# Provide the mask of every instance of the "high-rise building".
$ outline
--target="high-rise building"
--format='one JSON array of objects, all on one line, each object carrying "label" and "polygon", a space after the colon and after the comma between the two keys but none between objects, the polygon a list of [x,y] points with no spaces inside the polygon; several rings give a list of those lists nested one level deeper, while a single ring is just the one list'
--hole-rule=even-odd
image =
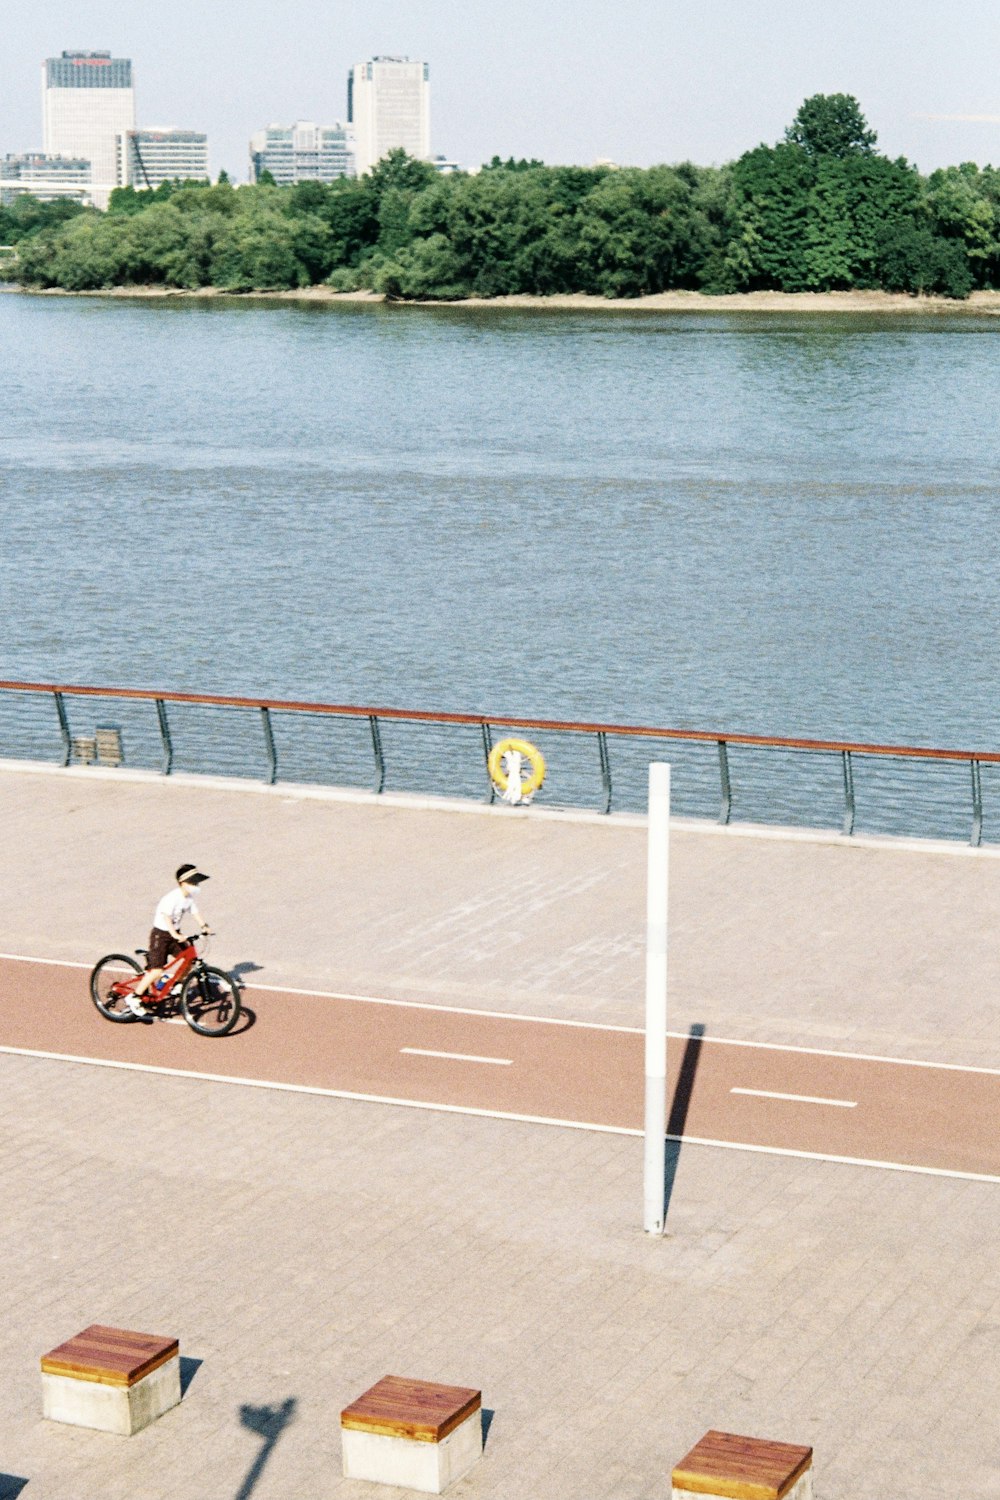
[{"label": "high-rise building", "polygon": [[401,147],[410,155],[419,159],[430,157],[429,64],[400,57],[381,56],[352,67],[348,79],[348,119],[355,131],[358,174],[366,173],[391,150]]},{"label": "high-rise building", "polygon": [[92,197],[96,207],[105,208],[111,191],[118,183],[117,160],[117,136],[135,128],[135,101],[131,59],[113,58],[109,52],[64,51],[60,57],[47,59],[42,70],[43,113],[43,143],[45,153],[89,160],[92,168]]},{"label": "high-rise building", "polygon": [[311,122],[299,121],[290,126],[272,124],[252,136],[250,142],[250,175],[252,181],[257,182],[266,169],[279,186],[305,181],[330,182],[338,178],[355,175],[353,141],[346,127],[339,122],[325,127]]},{"label": "high-rise building", "polygon": [[207,136],[202,133],[167,127],[152,127],[122,132],[117,139],[117,171],[119,184],[140,190],[157,188],[165,181],[203,180],[209,177]]},{"label": "high-rise building", "polygon": [[67,198],[83,203],[90,203],[91,179],[91,163],[84,159],[45,155],[41,153],[27,153],[18,155],[9,154],[0,161],[0,205],[7,205],[20,195],[28,194],[44,202]]}]

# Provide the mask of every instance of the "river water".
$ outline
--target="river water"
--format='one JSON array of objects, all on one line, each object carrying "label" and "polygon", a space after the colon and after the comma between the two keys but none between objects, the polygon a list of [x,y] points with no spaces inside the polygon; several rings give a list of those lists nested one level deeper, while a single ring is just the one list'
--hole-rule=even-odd
[{"label": "river water", "polygon": [[[996,690],[1000,601],[998,323],[989,317],[540,311],[271,302],[46,298],[0,295],[0,676],[134,686],[990,749],[1000,748]],[[753,780],[742,815],[837,822],[840,768],[822,766],[822,806],[785,787],[796,768]],[[680,805],[711,813],[718,793],[713,748],[679,786]],[[440,748],[413,751],[424,779],[447,789],[449,770]],[[967,823],[968,767],[950,771],[956,832]],[[616,787],[616,805],[636,803],[642,778],[632,765]],[[905,825],[896,801],[886,827]],[[566,801],[589,798],[566,783]]]}]

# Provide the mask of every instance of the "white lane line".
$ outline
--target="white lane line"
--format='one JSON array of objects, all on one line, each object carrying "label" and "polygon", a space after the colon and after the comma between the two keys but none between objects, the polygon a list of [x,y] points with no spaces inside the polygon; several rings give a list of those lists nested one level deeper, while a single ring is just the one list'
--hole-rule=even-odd
[{"label": "white lane line", "polygon": [[49,958],[41,958],[18,954],[0,953],[0,959],[15,962],[21,962],[51,966],[66,967],[81,969],[92,969],[95,965],[76,961],[55,959]]},{"label": "white lane line", "polygon": [[[296,995],[309,998],[340,1000],[482,1018],[644,1036],[644,1028],[581,1021],[564,1018],[406,1000],[347,992],[333,992],[277,985],[252,986],[241,981],[242,988],[249,994],[256,992]],[[793,1045],[705,1035],[702,1039],[706,1045],[728,1046],[809,1056],[813,1056],[994,1077],[1000,1077],[1000,1068],[987,1067]],[[93,964],[76,961],[52,959],[0,952],[0,960],[90,970]],[[690,1032],[667,1032],[669,1040],[688,1041],[692,1039]]]},{"label": "white lane line", "polygon": [[811,1096],[806,1096],[746,1088],[735,1087],[730,1089],[731,1094],[748,1096],[783,1101],[848,1108],[857,1108],[857,1101],[849,1101],[825,1097]]},{"label": "white lane line", "polygon": [[402,1054],[441,1059],[455,1060],[467,1062],[508,1066],[512,1065],[512,1059],[455,1053],[410,1047],[403,1047],[398,1050]]},{"label": "white lane line", "polygon": [[[216,1074],[0,1045],[0,1054],[108,1068],[198,1081],[379,1104],[530,1124],[538,1124],[624,1136],[643,1137],[643,1129],[575,1120],[413,1100],[404,1098]],[[1000,1185],[1000,1175],[932,1167],[689,1136],[668,1135],[667,1139],[686,1147],[692,1145],[807,1160]]]}]

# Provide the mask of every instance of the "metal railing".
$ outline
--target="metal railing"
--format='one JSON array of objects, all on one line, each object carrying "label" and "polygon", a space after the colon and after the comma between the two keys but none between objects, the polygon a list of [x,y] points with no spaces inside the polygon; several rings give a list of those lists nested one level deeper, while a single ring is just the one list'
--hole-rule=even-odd
[{"label": "metal railing", "polygon": [[[257,752],[264,781],[276,784],[282,767],[282,736],[275,727],[311,721],[346,720],[366,732],[372,764],[372,791],[382,793],[387,785],[388,763],[385,736],[391,725],[421,726],[438,731],[475,730],[481,769],[476,778],[481,793],[488,802],[495,796],[486,768],[496,731],[511,730],[547,737],[594,741],[601,790],[598,808],[609,814],[615,799],[611,747],[620,761],[628,746],[637,751],[647,742],[645,753],[633,758],[630,787],[635,792],[637,769],[652,757],[650,742],[681,749],[715,746],[718,765],[718,823],[731,822],[735,796],[730,753],[741,749],[839,760],[841,790],[840,830],[846,837],[854,834],[857,817],[855,766],[860,759],[893,764],[952,766],[965,763],[969,773],[967,810],[971,810],[970,843],[978,847],[983,839],[982,767],[1000,767],[1000,752],[932,748],[635,725],[418,710],[121,688],[0,680],[0,704],[50,700],[51,730],[58,730],[61,764],[102,759],[102,744],[114,747],[106,764],[140,764],[152,760],[151,722],[134,720],[131,735],[145,747],[140,757],[126,758],[121,726],[100,726],[84,735],[73,735],[69,705],[77,700],[100,700],[122,712],[149,704],[155,711],[157,761],[164,776],[177,769],[175,730],[181,710],[220,710],[229,716],[220,731],[218,723],[209,731],[203,718],[193,737],[194,770],[222,769],[223,774],[246,774],[246,715],[258,718]],[[36,716],[13,727],[12,742],[40,759],[48,731]],[[330,781],[325,754],[304,761],[299,747],[298,775],[280,779]],[[244,718],[244,735],[238,747],[233,746],[234,715]],[[575,784],[579,789],[588,773],[578,770]],[[0,753],[10,754],[0,733]],[[547,752],[550,768],[555,769],[553,753]]]}]

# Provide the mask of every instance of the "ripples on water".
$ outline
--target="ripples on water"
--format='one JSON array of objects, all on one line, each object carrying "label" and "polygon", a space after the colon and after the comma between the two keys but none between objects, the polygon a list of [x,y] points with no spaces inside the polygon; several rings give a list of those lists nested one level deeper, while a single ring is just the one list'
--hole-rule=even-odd
[{"label": "ripples on water", "polygon": [[[996,323],[992,318],[546,312],[273,303],[32,298],[0,295],[0,457],[2,676],[239,693],[994,749],[998,627],[1000,623]],[[839,819],[839,765],[806,774],[800,760],[760,781],[737,766],[737,814]],[[681,776],[681,800],[710,813],[717,797],[714,751],[706,750]],[[968,823],[967,767],[945,778],[957,833]],[[626,801],[639,797],[639,761],[618,782]],[[589,778],[597,750],[587,744],[579,773]]]}]

